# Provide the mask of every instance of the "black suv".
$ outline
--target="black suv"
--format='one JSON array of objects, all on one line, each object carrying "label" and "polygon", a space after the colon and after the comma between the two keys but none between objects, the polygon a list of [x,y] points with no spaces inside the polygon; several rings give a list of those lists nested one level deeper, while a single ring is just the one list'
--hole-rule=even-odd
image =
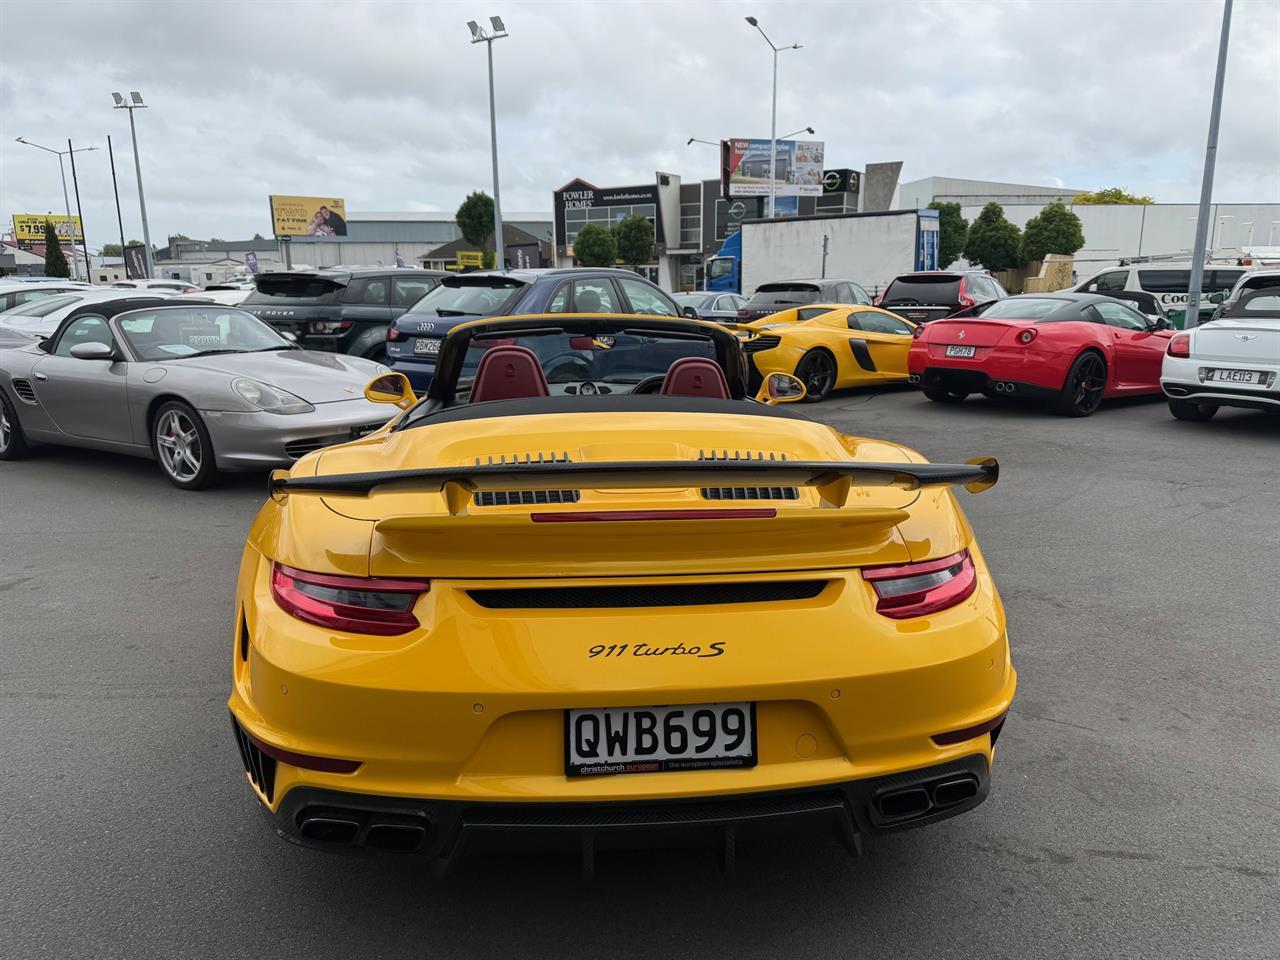
[{"label": "black suv", "polygon": [[870,305],[872,301],[866,291],[858,284],[848,280],[822,278],[779,281],[761,284],[750,298],[737,313],[737,323],[747,323],[795,307],[810,304],[851,304]]},{"label": "black suv", "polygon": [[240,306],[284,333],[294,334],[299,344],[309,349],[351,354],[381,362],[385,357],[386,327],[448,275],[442,271],[385,268],[371,269],[297,271],[262,274],[257,278],[256,289]]},{"label": "black suv", "polygon": [[895,278],[876,301],[877,305],[917,323],[944,318],[960,310],[996,300],[1007,298],[1009,294],[989,273],[979,270],[963,271],[924,271],[902,274]]}]

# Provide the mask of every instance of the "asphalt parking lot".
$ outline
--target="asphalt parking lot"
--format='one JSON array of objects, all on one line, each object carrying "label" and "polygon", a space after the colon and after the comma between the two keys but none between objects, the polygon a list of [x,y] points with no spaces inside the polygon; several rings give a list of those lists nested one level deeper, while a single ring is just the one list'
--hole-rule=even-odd
[{"label": "asphalt parking lot", "polygon": [[293,848],[269,835],[246,785],[226,719],[233,581],[243,536],[265,489],[262,476],[240,478],[208,493],[180,493],[148,462],[62,449],[0,466],[0,952],[3,957],[694,957],[1276,957],[1280,952],[1280,513],[1280,419],[1228,409],[1206,425],[1174,422],[1160,400],[1110,403],[1089,420],[1063,420],[1033,408],[978,399],[944,409],[906,390],[842,394],[804,411],[847,431],[900,440],[941,461],[994,453],[1005,468],[1000,486],[979,497],[961,496],[1006,601],[1021,687],[999,747],[991,798],[973,813],[933,827],[874,840],[856,861],[825,835],[784,842],[742,840],[736,877],[721,877],[711,850],[682,849],[602,854],[595,882],[582,882],[573,856],[499,854],[470,859],[443,882],[416,864],[345,859]]}]

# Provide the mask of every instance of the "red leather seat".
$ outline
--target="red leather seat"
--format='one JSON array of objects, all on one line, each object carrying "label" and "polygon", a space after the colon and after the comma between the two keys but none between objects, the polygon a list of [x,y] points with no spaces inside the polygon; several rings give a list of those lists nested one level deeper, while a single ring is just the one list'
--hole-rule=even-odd
[{"label": "red leather seat", "polygon": [[672,363],[664,378],[660,394],[672,396],[701,397],[717,399],[732,399],[723,371],[717,363],[707,358],[685,357]]},{"label": "red leather seat", "polygon": [[525,347],[508,345],[490,348],[482,357],[478,365],[470,396],[471,403],[511,399],[545,397],[550,395],[548,384],[536,355]]}]

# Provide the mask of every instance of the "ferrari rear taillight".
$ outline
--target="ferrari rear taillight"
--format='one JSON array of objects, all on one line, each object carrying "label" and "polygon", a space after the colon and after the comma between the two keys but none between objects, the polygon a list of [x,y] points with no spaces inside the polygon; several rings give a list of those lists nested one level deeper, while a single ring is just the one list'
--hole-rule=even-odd
[{"label": "ferrari rear taillight", "polygon": [[1190,335],[1183,333],[1174,336],[1170,341],[1167,350],[1167,354],[1172,357],[1181,358],[1190,358]]},{"label": "ferrari rear taillight", "polygon": [[281,608],[297,619],[320,626],[354,633],[389,636],[402,634],[421,626],[412,610],[419,597],[429,589],[430,581],[392,578],[365,578],[307,572],[276,563],[272,570],[271,588],[274,599]]},{"label": "ferrari rear taillight", "polygon": [[1022,345],[1028,345],[1037,337],[1038,331],[1033,328],[1027,328],[1018,333],[1016,338],[1018,343]]},{"label": "ferrari rear taillight", "polygon": [[907,619],[929,615],[957,605],[970,596],[976,588],[976,571],[968,550],[944,558],[896,566],[863,568],[861,576],[873,586],[878,598],[876,609],[879,614],[895,619]]},{"label": "ferrari rear taillight", "polygon": [[913,327],[912,334],[913,339],[918,339],[922,337],[924,333],[924,325],[922,324]]}]

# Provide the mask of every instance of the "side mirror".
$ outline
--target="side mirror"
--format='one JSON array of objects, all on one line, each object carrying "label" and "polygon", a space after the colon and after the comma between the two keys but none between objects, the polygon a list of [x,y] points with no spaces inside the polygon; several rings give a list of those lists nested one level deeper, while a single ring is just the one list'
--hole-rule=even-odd
[{"label": "side mirror", "polygon": [[295,344],[299,341],[297,335],[291,331],[281,331],[280,334],[287,340]]},{"label": "side mirror", "polygon": [[773,373],[766,377],[756,397],[756,401],[770,405],[800,401],[808,394],[803,382],[793,375],[784,373]]},{"label": "side mirror", "polygon": [[110,360],[115,358],[115,350],[111,345],[99,342],[87,342],[74,345],[69,352],[72,357],[83,360]]},{"label": "side mirror", "polygon": [[1159,331],[1172,329],[1172,325],[1168,319],[1164,317],[1156,317],[1153,322],[1153,329]]},{"label": "side mirror", "polygon": [[407,377],[402,374],[393,372],[381,375],[370,382],[365,388],[364,395],[370,402],[395,404],[404,411],[418,401]]},{"label": "side mirror", "polygon": [[697,311],[693,306],[687,306],[681,309],[681,315],[686,318],[696,320],[700,318]]}]

